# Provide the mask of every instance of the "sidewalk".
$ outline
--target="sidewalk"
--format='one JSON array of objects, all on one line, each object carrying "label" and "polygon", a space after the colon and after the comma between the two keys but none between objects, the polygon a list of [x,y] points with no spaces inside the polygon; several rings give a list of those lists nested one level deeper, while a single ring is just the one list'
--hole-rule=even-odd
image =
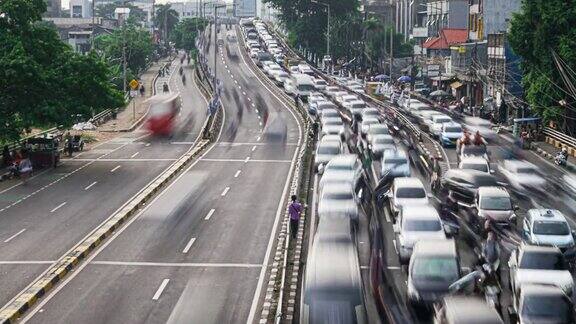
[{"label": "sidewalk", "polygon": [[[153,96],[154,80],[160,68],[170,60],[166,58],[154,64],[145,72],[141,75],[140,80],[144,84],[145,92],[143,97],[139,95],[131,100],[124,109],[117,113],[117,119],[112,119],[101,125],[97,129],[97,131],[104,132],[128,132],[134,130],[142,121],[148,110],[148,105],[143,102]],[[159,82],[155,83],[160,86],[160,94],[163,81],[159,79]]]},{"label": "sidewalk", "polygon": [[[536,153],[548,159],[553,160],[560,149],[548,143],[544,142],[533,142],[531,145],[532,150]],[[569,156],[567,164],[566,169],[572,172],[576,172],[576,160],[573,156]]]}]

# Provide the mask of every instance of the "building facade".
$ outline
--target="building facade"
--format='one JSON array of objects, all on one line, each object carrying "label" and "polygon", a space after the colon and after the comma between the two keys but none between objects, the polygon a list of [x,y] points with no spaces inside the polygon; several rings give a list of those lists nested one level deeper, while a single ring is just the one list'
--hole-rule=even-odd
[{"label": "building facade", "polygon": [[60,17],[61,15],[62,8],[61,7],[61,0],[47,0],[47,9],[43,16],[46,17],[54,17],[52,18]]},{"label": "building facade", "polygon": [[[201,5],[200,1],[189,1],[185,2],[171,2],[170,4],[172,9],[179,13],[179,18],[182,19],[195,17],[200,15],[201,11]],[[205,10],[209,10],[208,5],[207,5]]]},{"label": "building facade", "polygon": [[69,4],[70,12],[70,18],[91,18],[92,16],[92,3],[88,0],[70,0]]},{"label": "building facade", "polygon": [[235,8],[235,16],[238,17],[253,17],[257,16],[257,13],[256,0],[234,0]]}]

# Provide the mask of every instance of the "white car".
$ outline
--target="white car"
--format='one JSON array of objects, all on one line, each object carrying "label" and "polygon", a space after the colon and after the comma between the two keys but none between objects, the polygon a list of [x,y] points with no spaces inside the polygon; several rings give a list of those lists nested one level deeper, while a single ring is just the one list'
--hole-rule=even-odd
[{"label": "white car", "polygon": [[[331,183],[324,186],[319,196],[318,209],[318,213],[319,219],[322,219],[324,215],[335,213],[348,215],[354,222],[358,222],[359,213],[359,209],[358,207],[359,201],[352,187],[347,183]],[[325,173],[323,177],[330,176]]]},{"label": "white car", "polygon": [[422,104],[422,102],[416,99],[403,99],[399,105],[401,105],[404,109],[409,110],[410,110],[416,105]]},{"label": "white car", "polygon": [[435,208],[430,205],[425,204],[412,206],[408,205],[403,207],[398,214],[396,223],[393,225],[396,238],[396,243],[399,256],[400,264],[408,264],[415,244],[419,241],[424,240],[439,240],[447,238],[439,215]]},{"label": "white car", "polygon": [[376,124],[380,124],[380,120],[374,117],[368,117],[364,119],[363,119],[361,123],[361,132],[365,134],[367,133],[370,126],[371,125]]},{"label": "white car", "polygon": [[323,175],[319,183],[320,192],[326,183],[347,183],[353,187],[358,183],[363,174],[362,164],[358,157],[354,154],[342,154],[331,159],[324,169]]},{"label": "white car", "polygon": [[477,211],[478,220],[479,224],[483,224],[488,218],[499,224],[508,225],[516,219],[516,213],[517,207],[512,204],[511,197],[505,187],[491,186],[481,186],[477,191],[474,203],[474,207]]},{"label": "white car", "polygon": [[339,87],[337,86],[328,86],[324,89],[324,93],[328,96],[332,98],[334,98],[334,94],[337,92],[341,91]]},{"label": "white car", "polygon": [[397,149],[393,137],[390,135],[376,134],[371,137],[370,144],[372,154],[377,160],[390,151],[396,151]]},{"label": "white car", "polygon": [[320,117],[322,123],[322,119],[331,118],[341,118],[340,112],[338,110],[330,108],[326,108],[321,110],[320,111],[319,115]]},{"label": "white car", "polygon": [[563,251],[574,247],[574,234],[571,230],[567,220],[563,214],[559,211],[554,209],[529,209],[527,214],[523,219],[522,231],[523,237],[529,244],[544,246],[555,246],[559,248]]},{"label": "white car", "polygon": [[429,203],[428,196],[421,180],[415,177],[408,177],[406,178],[395,178],[388,194],[390,210],[393,216],[397,215],[401,208],[405,206],[426,205]]},{"label": "white car", "polygon": [[325,165],[333,158],[343,153],[343,146],[341,141],[335,141],[329,138],[325,139],[329,136],[325,136],[319,143],[315,153],[315,161],[314,159],[315,167],[316,171],[320,165]]},{"label": "white car", "polygon": [[322,115],[322,111],[326,109],[330,109],[337,110],[338,108],[335,104],[330,101],[326,100],[327,101],[320,101],[316,103],[316,108],[318,112],[319,115]]},{"label": "white car", "polygon": [[574,313],[574,305],[572,299],[558,287],[549,285],[533,284],[525,284],[520,291],[514,298],[512,302],[512,308],[517,314],[519,324],[540,323],[573,323],[576,321]]},{"label": "white car", "polygon": [[314,86],[317,90],[321,91],[326,89],[327,85],[327,83],[325,80],[317,78],[314,78],[313,81]]},{"label": "white car", "polygon": [[289,68],[289,72],[292,74],[296,74],[300,73],[298,66],[290,66]]},{"label": "white car", "polygon": [[440,114],[438,115],[433,115],[431,121],[430,128],[429,126],[429,131],[432,136],[436,138],[440,138],[442,132],[442,128],[444,124],[450,123],[452,122],[452,118],[446,115]]},{"label": "white car", "polygon": [[275,63],[273,64],[269,64],[265,66],[264,70],[267,75],[272,78],[274,72],[279,72],[283,71],[282,67],[279,65]]},{"label": "white car", "polygon": [[341,119],[342,118],[337,117],[339,118],[328,118],[322,119],[322,128],[321,132],[322,136],[327,135],[335,135],[344,136],[345,132],[345,128],[344,124]]},{"label": "white car", "polygon": [[527,245],[522,243],[517,249],[513,251],[508,262],[510,283],[513,296],[518,296],[524,285],[531,284],[540,284],[556,286],[561,289],[571,298],[574,296],[574,282],[571,273],[565,268],[565,264],[563,256],[560,250],[556,247]]},{"label": "white car", "polygon": [[463,159],[459,162],[458,168],[461,169],[468,169],[475,170],[487,173],[493,173],[488,162],[484,158],[480,157],[467,157]]},{"label": "white car", "polygon": [[357,114],[361,114],[362,110],[366,108],[366,104],[364,101],[360,100],[351,100],[353,101],[348,101],[343,104],[344,108],[348,110],[353,116]]},{"label": "white car", "polygon": [[343,95],[336,98],[337,101],[346,108],[347,104],[354,101],[358,101],[359,99],[358,97],[354,95],[346,94],[347,95]]},{"label": "white car", "polygon": [[366,131],[368,144],[371,144],[374,136],[383,135],[390,135],[390,133],[387,125],[381,124],[372,124],[370,125],[369,125]]},{"label": "white car", "polygon": [[283,85],[286,79],[290,78],[290,75],[286,72],[282,70],[280,71],[276,71],[273,73],[273,77],[276,84],[281,85]]},{"label": "white car", "polygon": [[258,53],[261,51],[258,49],[250,49],[250,57],[252,58],[256,58],[258,57]]},{"label": "white car", "polygon": [[361,115],[363,119],[369,117],[371,117],[379,119],[381,116],[380,111],[376,108],[366,107],[368,108],[363,109],[362,111],[362,115]]},{"label": "white car", "polygon": [[298,67],[300,73],[304,74],[313,75],[314,73],[310,66],[306,64],[299,64]]},{"label": "white car", "polygon": [[528,194],[527,190],[531,190],[543,192],[546,191],[546,180],[542,176],[537,166],[526,161],[514,160],[504,160],[500,165],[499,170],[502,174],[516,191],[521,194]]}]

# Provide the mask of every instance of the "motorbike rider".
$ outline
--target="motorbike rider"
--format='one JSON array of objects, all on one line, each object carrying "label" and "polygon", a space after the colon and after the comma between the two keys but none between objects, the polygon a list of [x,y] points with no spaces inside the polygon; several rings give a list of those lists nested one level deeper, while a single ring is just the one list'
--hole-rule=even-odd
[{"label": "motorbike rider", "polygon": [[474,136],[474,145],[484,145],[484,140],[480,134],[479,130],[478,132],[477,130]]},{"label": "motorbike rider", "polygon": [[487,234],[487,238],[485,243],[483,245],[482,256],[488,264],[490,264],[492,269],[495,271],[497,269],[500,257],[500,252],[499,245],[495,233],[490,229]]},{"label": "motorbike rider", "polygon": [[163,92],[167,92],[169,91],[168,84],[165,82],[164,81],[163,88]]}]

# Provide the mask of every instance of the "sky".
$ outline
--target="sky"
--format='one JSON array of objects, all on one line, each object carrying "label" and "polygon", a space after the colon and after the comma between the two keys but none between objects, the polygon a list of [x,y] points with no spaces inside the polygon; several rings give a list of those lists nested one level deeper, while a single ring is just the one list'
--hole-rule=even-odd
[{"label": "sky", "polygon": [[[158,0],[154,1],[158,4],[161,4],[169,2],[186,2],[186,0]],[[62,7],[66,9],[70,8],[69,7],[69,0],[62,0],[61,3]],[[225,0],[226,2],[230,2],[230,3],[234,0]],[[98,0],[95,1],[97,1],[96,4],[98,4]]]}]

